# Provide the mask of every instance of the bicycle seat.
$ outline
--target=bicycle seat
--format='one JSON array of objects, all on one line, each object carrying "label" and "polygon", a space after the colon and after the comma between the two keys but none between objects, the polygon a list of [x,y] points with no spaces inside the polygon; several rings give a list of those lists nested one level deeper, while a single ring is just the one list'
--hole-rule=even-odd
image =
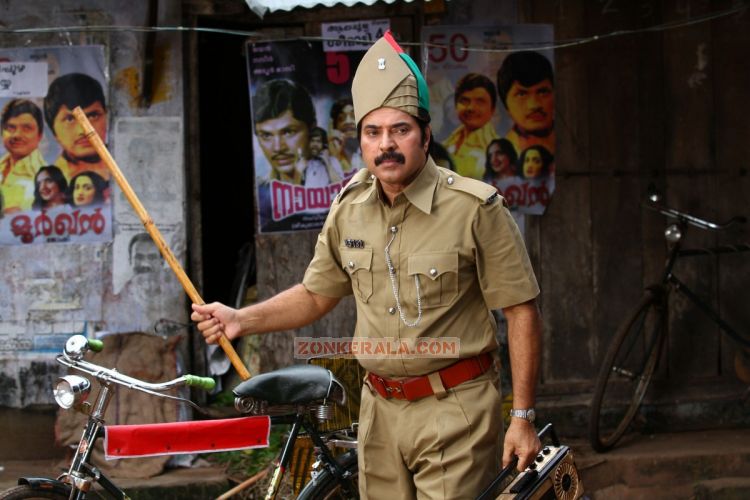
[{"label": "bicycle seat", "polygon": [[314,365],[295,365],[274,371],[257,375],[237,386],[233,392],[236,397],[243,398],[249,397],[254,399],[266,401],[270,404],[305,404],[326,399],[331,400],[342,405],[345,403],[345,391],[343,386],[335,377],[330,370]]}]

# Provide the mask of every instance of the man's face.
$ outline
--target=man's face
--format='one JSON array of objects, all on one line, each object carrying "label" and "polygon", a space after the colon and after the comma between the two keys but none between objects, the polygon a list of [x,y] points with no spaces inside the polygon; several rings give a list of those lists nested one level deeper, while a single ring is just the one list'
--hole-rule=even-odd
[{"label": "man's face", "polygon": [[262,150],[273,169],[286,176],[293,176],[296,163],[300,158],[309,158],[308,136],[309,132],[306,124],[293,116],[291,111],[287,110],[277,117],[256,124],[255,128],[257,137]]},{"label": "man's face", "polygon": [[76,206],[84,206],[93,203],[96,191],[93,181],[88,175],[79,175],[76,179],[73,188],[73,204]]},{"label": "man's face", "polygon": [[459,119],[468,130],[475,130],[480,128],[490,121],[494,112],[494,108],[491,97],[487,90],[482,87],[478,87],[461,93],[456,103],[456,113]]},{"label": "man's face", "polygon": [[316,135],[311,137],[309,141],[309,151],[312,156],[319,156],[324,148],[322,137],[320,135]]},{"label": "man's face", "polygon": [[403,111],[394,108],[384,107],[373,111],[364,117],[361,123],[362,127],[361,144],[362,157],[369,171],[377,177],[381,183],[402,188],[408,185],[416,176],[425,164],[427,147],[430,132],[428,126],[424,144],[422,141],[420,128],[415,118]]},{"label": "man's face", "polygon": [[531,149],[526,151],[526,153],[523,165],[523,171],[524,177],[529,178],[534,178],[541,174],[543,163],[540,153],[537,150]]},{"label": "man's face", "polygon": [[[83,129],[78,123],[72,112],[67,106],[62,105],[53,121],[53,130],[57,140],[68,156],[75,160],[79,159],[98,158],[98,154],[89,140],[85,137]],[[106,143],[107,123],[107,114],[101,102],[98,101],[82,109],[99,137]]]},{"label": "man's face", "polygon": [[554,97],[553,86],[548,78],[541,82],[528,87],[521,86],[518,81],[514,81],[506,97],[506,103],[508,111],[514,123],[523,131],[533,132],[549,130],[553,127],[554,113]]},{"label": "man's face", "polygon": [[23,113],[7,120],[2,130],[3,144],[15,162],[27,156],[37,148],[42,137],[42,132],[33,116],[29,113]]},{"label": "man's face", "polygon": [[354,116],[354,110],[352,105],[346,104],[336,117],[335,124],[334,123],[335,128],[343,133],[346,138],[357,138],[357,133],[356,122]]},{"label": "man's face", "polygon": [[513,168],[509,156],[503,152],[499,144],[494,143],[489,147],[488,156],[490,166],[495,173],[502,176],[506,176],[513,175]]},{"label": "man's face", "polygon": [[153,242],[147,241],[137,241],[132,248],[131,265],[134,274],[148,273],[157,271],[160,264],[160,254]]}]

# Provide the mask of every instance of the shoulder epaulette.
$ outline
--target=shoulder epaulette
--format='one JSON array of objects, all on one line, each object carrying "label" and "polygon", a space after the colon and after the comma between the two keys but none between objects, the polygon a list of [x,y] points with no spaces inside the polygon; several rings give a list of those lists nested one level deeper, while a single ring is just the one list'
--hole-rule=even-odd
[{"label": "shoulder epaulette", "polygon": [[498,199],[502,199],[495,187],[475,179],[461,176],[453,172],[446,170],[441,177],[445,177],[444,181],[446,186],[451,189],[467,193],[479,199],[484,204],[489,204],[493,203]]},{"label": "shoulder epaulette", "polygon": [[366,184],[370,177],[369,171],[365,168],[361,168],[346,184],[342,189],[337,196],[337,200],[341,200],[345,195],[355,187],[361,185]]}]

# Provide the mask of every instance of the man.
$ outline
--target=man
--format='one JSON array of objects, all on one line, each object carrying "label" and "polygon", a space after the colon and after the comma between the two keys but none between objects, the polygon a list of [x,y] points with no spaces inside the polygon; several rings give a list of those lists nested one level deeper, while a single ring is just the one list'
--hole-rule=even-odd
[{"label": "man", "polygon": [[138,233],[132,237],[129,243],[128,250],[129,262],[134,275],[149,273],[154,273],[160,269],[162,260],[161,254],[148,233]]},{"label": "man", "polygon": [[309,133],[316,124],[315,108],[308,92],[295,82],[284,79],[267,81],[257,91],[252,101],[256,137],[271,169],[269,178],[293,184],[301,185],[305,163],[309,156]]},{"label": "man", "polygon": [[487,148],[490,142],[498,137],[491,120],[494,113],[497,99],[495,86],[490,79],[483,75],[475,73],[470,73],[465,75],[457,82],[454,97],[455,112],[461,124],[443,143],[453,157],[456,170],[460,175],[477,179],[481,179],[484,173],[484,161]]},{"label": "man", "polygon": [[13,99],[6,104],[0,117],[0,125],[3,142],[6,152],[0,159],[0,199],[2,199],[2,209],[4,213],[11,213],[30,209],[34,200],[35,177],[40,168],[45,166],[45,161],[38,149],[43,133],[43,122],[42,113],[38,106],[31,101],[22,99]]},{"label": "man", "polygon": [[359,146],[356,123],[354,119],[354,107],[351,99],[347,98],[343,98],[336,101],[331,107],[330,116],[332,125],[329,140],[329,149],[331,156],[339,162],[345,174],[359,170],[363,166]]},{"label": "man", "polygon": [[327,148],[327,135],[324,129],[316,127],[310,131],[309,138],[309,153],[310,157],[306,165],[304,173],[304,185],[307,187],[322,187],[327,186],[333,183],[340,182],[343,178],[343,173],[340,164],[336,158],[331,157]]},{"label": "man", "polygon": [[505,58],[497,74],[497,91],[513,122],[513,126],[506,135],[513,145],[519,155],[531,145],[541,145],[554,155],[555,151],[554,108],[554,78],[551,64],[547,58],[537,52],[526,51],[513,53]]},{"label": "man", "polygon": [[104,94],[100,83],[91,76],[79,73],[73,73],[58,77],[51,83],[44,101],[44,113],[47,124],[54,134],[63,151],[53,164],[61,169],[68,180],[85,171],[94,171],[106,180],[110,180],[110,172],[105,162],[101,159],[93,145],[84,135],[84,131],[73,114],[73,110],[80,106],[98,135],[105,143],[107,135],[107,110]]},{"label": "man", "polygon": [[406,343],[433,340],[461,343],[454,356],[423,357],[407,350],[358,360],[368,373],[362,393],[358,435],[360,491],[362,498],[441,498],[454,499],[475,498],[498,471],[503,418],[492,354],[496,349],[496,324],[489,309],[502,308],[507,318],[515,407],[524,418],[513,418],[505,436],[503,463],[509,463],[513,454],[520,456],[519,468],[528,465],[540,447],[531,419],[539,361],[540,323],[535,302],[538,289],[518,228],[494,188],[438,167],[427,153],[431,136],[427,86],[415,63],[401,50],[389,32],[368,50],[357,69],[352,88],[363,159],[368,169],[357,173],[332,205],[303,282],[262,303],[238,310],[216,303],[194,307],[192,317],[209,344],[225,335],[231,339],[243,335],[290,329],[311,323],[330,311],[342,297],[353,293],[357,304],[356,338],[375,342],[394,337]]}]

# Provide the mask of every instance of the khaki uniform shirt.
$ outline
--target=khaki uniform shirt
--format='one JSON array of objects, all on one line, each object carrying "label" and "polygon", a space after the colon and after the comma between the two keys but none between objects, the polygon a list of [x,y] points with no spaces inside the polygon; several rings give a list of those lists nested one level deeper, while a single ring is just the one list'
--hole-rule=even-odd
[{"label": "khaki uniform shirt", "polygon": [[[502,199],[492,187],[481,182],[459,176],[449,170],[436,166],[431,157],[421,171],[390,207],[378,187],[378,181],[365,170],[358,172],[334,202],[318,239],[314,255],[302,283],[310,292],[329,297],[341,297],[354,293],[357,309],[355,337],[406,339],[460,337],[459,358],[468,358],[496,348],[496,324],[490,310],[522,303],[538,296],[539,289],[520,233]],[[455,363],[456,357],[417,358],[406,354],[391,354],[375,359],[358,357],[364,369],[385,377],[403,377],[423,375]],[[413,322],[418,314],[415,276],[419,277],[422,317],[417,327],[407,327],[400,319],[386,263],[385,248],[392,236],[391,227],[397,230],[389,250],[397,280],[401,306],[408,321]]]}]

